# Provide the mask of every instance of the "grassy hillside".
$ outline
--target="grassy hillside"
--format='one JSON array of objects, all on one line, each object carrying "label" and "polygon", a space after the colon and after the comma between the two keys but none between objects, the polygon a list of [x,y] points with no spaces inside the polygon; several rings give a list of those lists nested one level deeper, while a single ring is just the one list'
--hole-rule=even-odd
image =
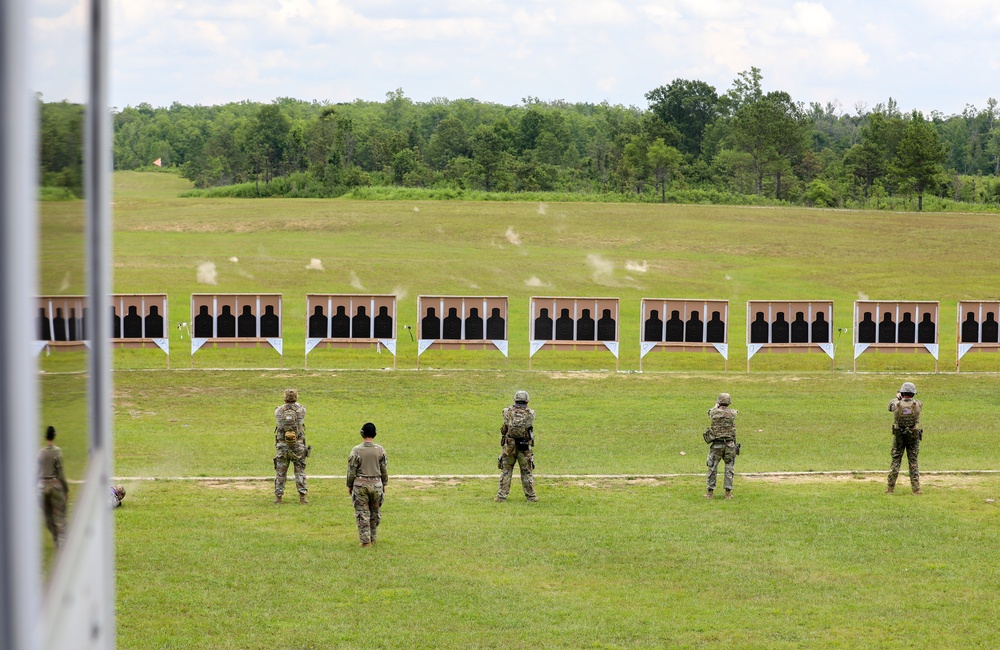
[{"label": "grassy hillside", "polygon": [[[416,323],[416,297],[421,294],[510,296],[511,369],[527,368],[528,298],[533,295],[612,296],[621,298],[621,369],[639,368],[639,306],[642,298],[720,298],[730,300],[730,369],[746,368],[745,302],[750,299],[834,299],[836,328],[850,328],[854,299],[941,300],[941,370],[955,368],[955,301],[1000,297],[1000,264],[994,250],[1000,239],[1000,219],[996,215],[887,213],[776,208],[748,208],[711,206],[306,200],[180,199],[175,194],[184,182],[168,174],[119,173],[115,175],[115,289],[119,292],[169,292],[173,363],[183,364],[190,348],[175,324],[190,321],[189,295],[195,292],[276,292],[284,294],[285,367],[303,367],[306,293],[395,293],[399,298],[400,325]],[[542,349],[534,360],[543,369],[613,369],[611,353],[560,353]],[[654,353],[644,359],[644,369],[723,369],[723,360],[716,354],[685,355]],[[439,367],[503,368],[499,352],[468,354],[430,350],[420,362]],[[925,371],[935,368],[929,355],[867,355],[859,359],[859,369]],[[826,370],[830,361],[820,354],[756,356],[752,368]],[[206,351],[195,356],[195,365],[278,365],[277,355],[269,351],[232,354]],[[382,367],[391,364],[362,352],[325,352],[310,356],[310,367]],[[1000,357],[972,354],[963,360],[963,369],[1000,370]],[[416,366],[416,344],[399,329],[399,366]],[[849,330],[836,336],[838,369],[852,368]],[[119,365],[156,367],[161,357],[120,354]],[[56,290],[64,277],[60,257],[52,261],[44,290]],[[214,271],[214,285],[198,279],[201,266]],[[312,259],[319,259],[324,270],[307,269]]]},{"label": "grassy hillside", "polygon": [[[115,291],[169,293],[171,370],[160,350],[115,352],[116,475],[128,477],[129,497],[116,515],[119,645],[123,648],[686,647],[993,647],[1000,642],[993,623],[1000,613],[996,561],[999,478],[994,474],[960,475],[964,470],[995,470],[999,354],[969,354],[960,373],[934,373],[929,355],[863,355],[854,374],[849,330],[837,339],[835,373],[824,354],[758,355],[746,373],[745,301],[751,299],[834,299],[836,328],[849,328],[855,298],[941,300],[941,371],[955,369],[955,302],[1000,296],[1000,222],[994,215],[908,214],[710,206],[202,199],[177,198],[185,183],[169,174],[115,174]],[[510,367],[499,352],[426,352],[417,371],[416,345],[400,327],[398,371],[385,351],[317,351],[304,369],[305,293],[396,293],[401,324],[414,325],[419,294],[506,295],[510,298]],[[393,475],[495,475],[500,410],[518,388],[528,389],[537,412],[538,503],[494,504],[495,478],[392,480],[378,546],[359,550],[351,507],[340,477],[362,422],[377,422]],[[279,292],[284,294],[285,359],[270,350],[207,350],[189,355],[189,295],[194,292]],[[528,300],[531,295],[618,296],[622,307],[621,373],[610,353],[540,351],[528,371]],[[730,299],[730,370],[716,354],[649,354],[639,372],[639,301],[645,297]],[[296,386],[308,411],[310,506],[273,506],[269,480],[232,481],[273,474],[272,412],[286,386]],[[891,441],[886,403],[905,378],[915,380],[923,400],[925,496],[882,495],[887,466]],[[41,356],[44,421],[58,426],[71,477],[82,476],[84,460],[85,354]],[[723,389],[733,394],[741,443],[734,502],[703,500],[706,410]],[[81,293],[79,203],[45,204],[42,293]],[[842,477],[750,478],[747,472],[856,472]],[[223,477],[208,481],[138,480],[156,477]]]}]

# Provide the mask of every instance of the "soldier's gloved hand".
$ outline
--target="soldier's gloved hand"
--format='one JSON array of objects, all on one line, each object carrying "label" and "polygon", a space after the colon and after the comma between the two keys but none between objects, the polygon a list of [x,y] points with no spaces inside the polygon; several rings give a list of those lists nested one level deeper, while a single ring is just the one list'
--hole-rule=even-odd
[{"label": "soldier's gloved hand", "polygon": [[901,400],[902,398],[902,394],[898,392],[897,391],[896,398],[897,400]]}]

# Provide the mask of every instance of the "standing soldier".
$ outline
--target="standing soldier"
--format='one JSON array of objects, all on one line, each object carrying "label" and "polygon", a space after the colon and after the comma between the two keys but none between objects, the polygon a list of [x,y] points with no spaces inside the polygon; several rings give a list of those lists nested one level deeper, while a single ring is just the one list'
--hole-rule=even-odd
[{"label": "standing soldier", "polygon": [[296,487],[299,494],[300,505],[308,503],[305,471],[306,461],[311,450],[305,443],[304,424],[306,408],[297,402],[297,390],[289,388],[284,391],[284,404],[276,408],[274,413],[276,422],[275,433],[276,455],[274,459],[274,465],[276,473],[275,486],[275,503],[281,505],[289,462],[293,462]]},{"label": "standing soldier", "polygon": [[923,402],[914,398],[917,392],[914,383],[904,382],[895,398],[890,401],[887,409],[895,415],[892,430],[894,439],[891,451],[891,462],[888,478],[887,494],[893,493],[901,463],[902,456],[905,450],[908,462],[911,487],[914,494],[922,494],[919,478],[918,455],[923,430],[918,427]]},{"label": "standing soldier", "polygon": [[514,463],[518,463],[523,491],[528,501],[539,501],[535,493],[532,472],[534,466],[532,448],[534,443],[533,426],[535,412],[527,406],[529,399],[528,393],[523,390],[517,390],[514,397],[514,404],[503,409],[504,424],[500,427],[502,451],[498,459],[498,467],[501,471],[498,493],[495,502],[506,502],[510,490]]},{"label": "standing soldier", "polygon": [[47,445],[40,450],[38,457],[38,465],[41,500],[47,527],[52,536],[55,547],[59,549],[64,541],[66,522],[66,510],[68,494],[68,485],[64,475],[62,456],[60,448],[54,445],[56,434],[55,428],[49,425],[46,435]]},{"label": "standing soldier", "polygon": [[708,499],[713,499],[717,476],[717,466],[721,459],[725,464],[725,472],[724,479],[725,499],[731,499],[735,470],[734,466],[736,457],[739,453],[739,446],[736,441],[736,432],[735,419],[738,413],[736,409],[731,408],[731,396],[727,393],[720,393],[715,406],[708,410],[708,414],[711,419],[711,425],[705,432],[703,437],[710,446],[706,463],[708,468],[707,479],[707,490],[704,496]]},{"label": "standing soldier", "polygon": [[374,442],[377,432],[374,424],[369,422],[363,425],[360,432],[364,441],[352,449],[348,459],[347,488],[352,497],[361,547],[369,547],[377,540],[377,531],[380,521],[380,508],[384,499],[384,489],[389,477],[387,470],[387,459],[384,448]]}]

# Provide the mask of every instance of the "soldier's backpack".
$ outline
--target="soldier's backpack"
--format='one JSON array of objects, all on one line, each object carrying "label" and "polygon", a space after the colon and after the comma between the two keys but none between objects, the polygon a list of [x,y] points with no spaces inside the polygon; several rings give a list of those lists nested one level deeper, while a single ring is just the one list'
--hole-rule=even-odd
[{"label": "soldier's backpack", "polygon": [[527,407],[513,406],[509,412],[509,419],[507,431],[507,435],[512,438],[521,440],[530,438],[533,425],[533,413]]},{"label": "soldier's backpack", "polygon": [[921,409],[920,405],[913,399],[905,398],[897,402],[896,408],[894,412],[896,429],[903,430],[914,429],[918,423]]},{"label": "soldier's backpack", "polygon": [[281,439],[288,444],[295,444],[297,440],[297,436],[299,432],[298,417],[298,412],[294,405],[290,404],[285,404],[282,408],[278,430]]}]

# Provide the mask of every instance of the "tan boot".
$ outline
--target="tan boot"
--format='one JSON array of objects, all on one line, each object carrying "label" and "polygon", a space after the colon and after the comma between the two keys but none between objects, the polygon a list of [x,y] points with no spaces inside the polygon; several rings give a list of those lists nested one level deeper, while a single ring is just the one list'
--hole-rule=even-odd
[{"label": "tan boot", "polygon": [[913,494],[918,495],[922,495],[923,493],[922,491],[919,487],[912,490]]},{"label": "tan boot", "polygon": [[731,490],[726,490],[725,493],[725,497],[723,497],[727,500],[731,500],[733,498],[732,495]]},{"label": "tan boot", "polygon": [[893,494],[894,492],[894,487],[890,486],[886,489],[885,493],[888,494]]},{"label": "tan boot", "polygon": [[369,542],[361,542],[360,545],[362,547],[370,547],[373,545]]},{"label": "tan boot", "polygon": [[708,499],[712,499],[714,495],[714,491],[713,490],[709,490],[705,493],[704,498]]},{"label": "tan boot", "polygon": [[308,504],[308,501],[305,494],[300,494],[299,497],[299,503],[303,505]]},{"label": "tan boot", "polygon": [[278,495],[276,495],[274,503],[277,504],[282,504],[283,502],[282,500],[282,496]]}]

